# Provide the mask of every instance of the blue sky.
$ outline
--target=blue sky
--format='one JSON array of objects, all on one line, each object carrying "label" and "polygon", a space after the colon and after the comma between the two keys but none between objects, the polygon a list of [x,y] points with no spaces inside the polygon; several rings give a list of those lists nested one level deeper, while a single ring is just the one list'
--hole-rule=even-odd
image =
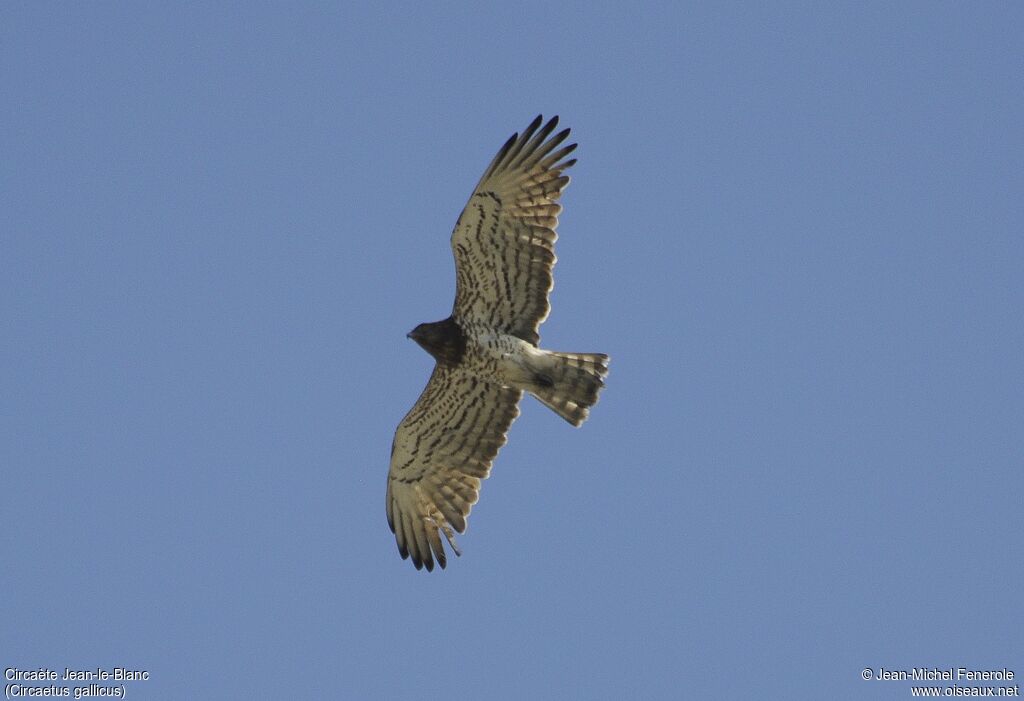
[{"label": "blue sky", "polygon": [[[145,699],[339,698],[343,699],[908,698],[910,682],[860,680],[862,668],[963,667],[1023,671],[1024,323],[1024,78],[1018,3],[658,4],[601,9],[585,4],[458,5],[7,3],[0,10],[0,474],[3,480],[0,659],[3,668],[146,668],[151,679],[127,684],[130,697]],[[472,187],[498,147],[538,113],[559,114],[580,145],[561,221],[552,315],[541,330],[544,347],[612,355],[608,389],[580,431],[528,398],[460,541],[465,555],[429,576],[399,559],[383,510],[392,431],[425,385],[433,360],[404,336],[415,324],[447,316],[455,284],[448,235]]]}]

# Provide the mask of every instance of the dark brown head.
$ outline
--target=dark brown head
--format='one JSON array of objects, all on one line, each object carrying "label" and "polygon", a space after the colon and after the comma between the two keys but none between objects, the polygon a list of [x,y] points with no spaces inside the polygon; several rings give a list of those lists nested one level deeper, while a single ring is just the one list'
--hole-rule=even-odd
[{"label": "dark brown head", "polygon": [[420,324],[406,336],[414,340],[440,363],[454,365],[460,362],[465,351],[466,337],[456,322],[450,317],[442,321]]}]

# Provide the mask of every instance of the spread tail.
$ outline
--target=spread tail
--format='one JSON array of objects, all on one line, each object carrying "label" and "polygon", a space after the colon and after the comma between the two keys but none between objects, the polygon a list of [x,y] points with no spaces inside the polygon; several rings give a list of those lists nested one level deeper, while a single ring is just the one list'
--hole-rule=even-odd
[{"label": "spread tail", "polygon": [[604,354],[570,353],[543,351],[543,359],[538,363],[533,382],[529,390],[535,397],[570,423],[578,427],[585,421],[589,413],[589,408],[597,402],[599,392],[604,386],[604,379],[608,372],[608,356]]}]

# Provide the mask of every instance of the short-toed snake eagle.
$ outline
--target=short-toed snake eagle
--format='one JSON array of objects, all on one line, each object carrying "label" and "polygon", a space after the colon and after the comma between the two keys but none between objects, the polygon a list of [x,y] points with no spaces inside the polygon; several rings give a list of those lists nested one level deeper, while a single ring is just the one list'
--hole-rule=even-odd
[{"label": "short-toed snake eagle", "polygon": [[526,391],[575,426],[581,426],[597,399],[607,373],[608,358],[605,354],[563,353],[538,349],[538,328],[548,315],[560,197],[570,178],[563,173],[577,161],[567,158],[577,144],[561,145],[570,133],[567,128],[551,136],[559,120],[556,116],[543,125],[539,115],[521,135],[514,134],[502,147],[484,173],[457,222],[451,238],[456,267],[457,288],[452,314],[444,321],[420,324],[409,335],[436,359],[436,366],[422,395],[400,423],[393,442],[386,499],[388,521],[403,559],[411,557],[417,569],[446,566],[446,554],[439,534],[443,533],[454,553],[459,554],[452,531],[465,532],[467,518],[509,428],[519,412],[518,401]]}]

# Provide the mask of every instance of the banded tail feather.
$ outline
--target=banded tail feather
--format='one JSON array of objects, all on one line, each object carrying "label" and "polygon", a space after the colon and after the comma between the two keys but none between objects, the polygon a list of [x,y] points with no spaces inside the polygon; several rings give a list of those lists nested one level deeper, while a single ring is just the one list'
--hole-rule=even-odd
[{"label": "banded tail feather", "polygon": [[609,356],[597,353],[569,353],[544,351],[544,358],[535,376],[535,382],[529,389],[531,394],[574,426],[579,427],[587,419],[590,407],[596,403],[608,372]]}]

